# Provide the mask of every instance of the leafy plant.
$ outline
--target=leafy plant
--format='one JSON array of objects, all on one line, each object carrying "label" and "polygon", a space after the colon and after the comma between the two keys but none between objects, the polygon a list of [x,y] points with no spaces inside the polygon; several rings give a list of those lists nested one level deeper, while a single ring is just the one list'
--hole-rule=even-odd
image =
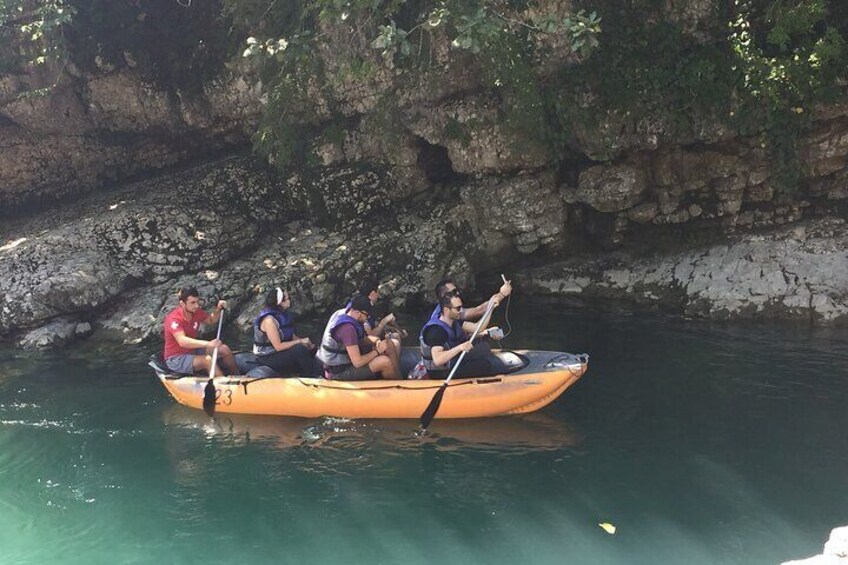
[{"label": "leafy plant", "polygon": [[29,66],[41,66],[49,64],[56,64],[58,69],[54,83],[58,81],[64,69],[63,63],[68,52],[64,32],[65,28],[72,20],[76,10],[64,0],[43,0],[36,2],[24,0],[0,0],[0,47],[7,46],[0,50],[0,72],[18,72]]}]

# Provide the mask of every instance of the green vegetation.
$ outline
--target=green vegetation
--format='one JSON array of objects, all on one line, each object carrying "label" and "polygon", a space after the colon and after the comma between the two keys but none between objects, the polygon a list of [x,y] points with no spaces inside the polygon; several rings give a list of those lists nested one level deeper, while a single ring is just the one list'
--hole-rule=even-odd
[{"label": "green vegetation", "polygon": [[[685,14],[674,14],[665,3],[656,0],[579,0],[575,12],[564,18],[541,10],[535,1],[302,1],[296,26],[297,52],[290,57],[291,44],[276,37],[252,40],[246,55],[274,61],[276,77],[282,79],[270,88],[297,90],[294,71],[305,58],[316,59],[320,43],[328,40],[326,29],[353,21],[358,34],[366,36],[370,47],[380,53],[384,67],[401,76],[400,81],[426,83],[433,68],[433,43],[449,41],[452,48],[471,53],[476,58],[485,84],[502,98],[502,123],[513,130],[517,139],[543,139],[553,159],[567,158],[575,146],[575,134],[591,137],[598,148],[606,147],[606,157],[611,158],[621,143],[621,135],[648,129],[659,132],[660,142],[699,139],[699,130],[707,124],[723,124],[747,135],[760,136],[762,145],[772,153],[778,185],[790,192],[797,186],[802,174],[796,154],[796,141],[806,126],[814,105],[840,97],[840,82],[845,79],[848,8],[834,0],[715,0],[709,12],[688,20]],[[457,139],[463,136],[457,123],[447,122],[446,138]],[[364,55],[354,37],[339,52]],[[543,68],[547,59],[561,57],[554,69]],[[327,84],[331,77],[315,74],[315,84]],[[276,136],[274,126],[266,130],[266,138]],[[269,116],[276,112],[273,104],[268,109]],[[594,158],[604,158],[603,148]],[[374,62],[366,67],[374,74]]]},{"label": "green vegetation", "polygon": [[147,79],[186,90],[199,87],[206,80],[214,76],[243,40],[233,38],[220,1],[210,0],[193,4],[186,0],[143,0],[125,1],[103,0],[0,0],[0,73],[22,73],[29,67],[55,66],[57,82],[69,61],[82,71],[92,71],[99,67],[132,65]]},{"label": "green vegetation", "polygon": [[[345,111],[339,92],[350,85],[378,94],[381,113],[395,116],[398,102],[378,89],[386,85],[427,88],[439,82],[445,48],[471,61],[484,88],[501,100],[500,125],[512,129],[517,140],[531,139],[546,144],[552,160],[567,158],[591,139],[593,158],[612,158],[628,133],[656,131],[660,142],[696,140],[705,124],[723,124],[749,136],[757,136],[772,155],[782,187],[791,191],[802,177],[795,146],[815,105],[842,97],[848,58],[844,39],[848,30],[848,3],[837,0],[713,0],[708,11],[693,15],[685,10],[703,9],[703,3],[683,3],[682,13],[661,0],[576,0],[570,14],[553,10],[560,3],[531,0],[213,0],[204,3],[172,0],[0,0],[0,44],[14,49],[0,49],[0,73],[71,57],[81,69],[103,61],[119,64],[129,59],[152,79],[184,88],[198,85],[216,73],[227,58],[239,53],[257,63],[269,102],[254,140],[256,149],[280,166],[304,158],[308,138],[341,121]],[[468,137],[461,124],[448,120],[444,137],[459,140]]]},{"label": "green vegetation", "polygon": [[0,75],[18,70],[23,65],[31,64],[39,66],[63,61],[66,51],[65,28],[71,22],[75,12],[74,7],[63,0],[44,0],[37,2],[25,0],[0,0]]}]

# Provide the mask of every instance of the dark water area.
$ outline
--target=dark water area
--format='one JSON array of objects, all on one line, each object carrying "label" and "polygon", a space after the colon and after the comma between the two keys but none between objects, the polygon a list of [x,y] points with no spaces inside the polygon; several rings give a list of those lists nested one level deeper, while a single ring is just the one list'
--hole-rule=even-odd
[{"label": "dark water area", "polygon": [[[0,349],[0,563],[271,563],[504,563],[655,564],[777,563],[818,553],[832,528],[848,522],[848,330],[776,324],[713,324],[663,316],[515,303],[511,309],[512,332],[506,346],[590,353],[589,374],[548,408],[524,417],[435,422],[426,437],[417,436],[417,422],[219,416],[214,420],[173,403],[146,365],[147,349],[88,344],[72,352],[37,354]],[[612,536],[597,525],[605,521],[618,527]]]}]

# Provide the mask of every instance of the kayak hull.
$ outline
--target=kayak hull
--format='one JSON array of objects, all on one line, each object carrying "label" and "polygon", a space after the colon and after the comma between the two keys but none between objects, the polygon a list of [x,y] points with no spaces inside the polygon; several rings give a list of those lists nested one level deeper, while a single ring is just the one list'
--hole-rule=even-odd
[{"label": "kayak hull", "polygon": [[[435,380],[387,380],[348,382],[317,378],[226,376],[214,379],[216,391],[216,412],[227,413],[306,417],[311,418],[326,416],[345,418],[383,418],[394,419],[419,418],[444,382]],[[588,357],[555,352],[519,351],[510,353],[524,359],[524,366],[514,373],[489,377],[454,379],[449,382],[436,417],[441,419],[490,417],[533,412],[551,403],[584,375],[588,367]],[[157,376],[174,399],[181,404],[200,410],[208,377],[177,377],[157,372]]]}]

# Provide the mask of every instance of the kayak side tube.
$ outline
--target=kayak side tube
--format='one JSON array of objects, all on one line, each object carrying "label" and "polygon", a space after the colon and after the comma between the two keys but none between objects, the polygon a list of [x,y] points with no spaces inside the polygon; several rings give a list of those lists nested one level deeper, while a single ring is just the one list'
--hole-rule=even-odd
[{"label": "kayak side tube", "polygon": [[[419,418],[443,382],[432,380],[385,380],[350,382],[327,380],[318,378],[225,376],[214,379],[216,394],[216,412],[304,417],[311,418],[326,416],[345,418]],[[449,383],[437,416],[441,419],[489,417],[533,412],[551,403],[582,377],[588,369],[588,356],[544,351],[505,352],[520,358],[522,367],[514,373],[489,377],[454,379]],[[168,375],[157,368],[157,376],[168,391],[180,404],[200,409],[208,377]]]}]

